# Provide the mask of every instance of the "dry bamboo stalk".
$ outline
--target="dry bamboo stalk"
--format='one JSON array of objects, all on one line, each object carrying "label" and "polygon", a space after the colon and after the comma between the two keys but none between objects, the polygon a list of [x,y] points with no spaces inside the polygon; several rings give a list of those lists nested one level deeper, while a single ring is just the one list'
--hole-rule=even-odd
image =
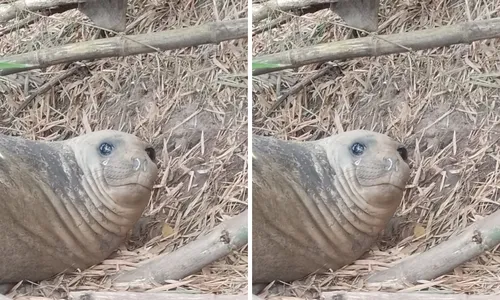
[{"label": "dry bamboo stalk", "polygon": [[0,70],[0,75],[6,75],[33,69],[42,68],[52,65],[73,62],[88,59],[98,59],[117,56],[125,56],[158,51],[162,51],[194,46],[211,43],[216,44],[228,40],[243,38],[247,37],[247,19],[225,21],[208,23],[203,25],[166,31],[135,35],[121,36],[71,44],[10,56],[0,58],[0,61],[13,62],[28,65],[24,68]]},{"label": "dry bamboo stalk", "polygon": [[401,288],[408,284],[415,284],[419,280],[430,280],[447,273],[451,271],[456,267],[474,258],[491,249],[500,243],[500,210],[483,219],[475,222],[470,225],[461,232],[431,249],[422,253],[414,255],[401,261],[401,262],[390,268],[376,273],[368,278],[367,283],[371,285],[380,285]]},{"label": "dry bamboo stalk", "polygon": [[0,23],[8,21],[15,18],[18,13],[25,11],[33,11],[55,7],[60,6],[64,6],[66,5],[77,4],[84,1],[80,0],[20,0],[7,4],[0,4]]},{"label": "dry bamboo stalk", "polygon": [[377,56],[446,46],[463,43],[466,44],[479,40],[500,37],[500,17],[488,20],[483,20],[429,29],[396,34],[388,35],[375,36],[339,41],[291,50],[273,54],[258,56],[253,59],[253,64],[261,66],[253,71],[253,75],[258,75],[286,69],[293,68],[309,64],[335,60],[348,59],[367,56]]},{"label": "dry bamboo stalk", "polygon": [[[490,300],[499,299],[499,296],[491,295],[478,295],[456,294],[434,293],[424,292],[402,293],[394,293],[378,292],[372,291],[374,292],[328,292],[322,293],[322,300],[369,300],[373,299],[378,300],[397,300],[401,299],[410,300]],[[280,298],[272,298],[277,300]]]},{"label": "dry bamboo stalk", "polygon": [[284,11],[288,11],[294,9],[298,9],[310,6],[320,5],[333,3],[339,0],[271,0],[266,2],[252,5],[252,22],[256,23],[268,17],[272,12],[277,10]]},{"label": "dry bamboo stalk", "polygon": [[99,292],[90,291],[86,292],[70,292],[69,295],[68,300],[135,300],[139,299],[158,300],[247,300],[248,296],[246,295],[225,295],[203,294],[193,294],[169,292],[157,292],[153,293],[135,292]]},{"label": "dry bamboo stalk", "polygon": [[137,285],[148,284],[152,282],[163,282],[166,280],[176,280],[181,279],[198,271],[209,264],[227,255],[233,251],[242,247],[248,243],[248,210],[245,211],[234,217],[221,223],[217,226],[209,233],[186,245],[171,253],[163,254],[141,263],[137,269],[118,274],[115,278],[116,283],[125,283],[132,286]]}]

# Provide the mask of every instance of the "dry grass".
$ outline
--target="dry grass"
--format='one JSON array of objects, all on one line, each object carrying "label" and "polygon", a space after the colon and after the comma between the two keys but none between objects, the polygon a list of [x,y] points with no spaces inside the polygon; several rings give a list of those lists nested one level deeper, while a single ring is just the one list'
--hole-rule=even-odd
[{"label": "dry grass", "polygon": [[[29,295],[61,298],[67,291],[84,290],[106,290],[110,288],[109,276],[147,258],[176,249],[208,231],[223,220],[244,210],[247,206],[247,41],[240,40],[214,45],[206,45],[162,53],[148,54],[86,62],[86,68],[57,85],[48,92],[40,95],[11,123],[10,117],[32,90],[69,68],[62,65],[49,68],[0,78],[0,133],[18,135],[31,139],[55,140],[67,138],[84,133],[88,130],[117,129],[132,133],[152,143],[157,151],[160,173],[153,196],[141,222],[142,230],[133,233],[129,242],[103,263],[78,273],[57,276],[53,279],[34,284],[26,283],[14,291],[10,296]],[[246,16],[247,2],[232,0],[204,1],[183,1],[131,0],[129,4],[127,34],[134,34],[192,26],[215,20],[233,19]],[[82,15],[75,10],[49,17],[43,17],[37,22],[0,38],[0,51],[2,55],[18,53],[74,42],[99,38],[101,33]],[[168,282],[144,289],[150,291],[165,291],[169,290],[231,294],[247,292],[247,249],[245,248],[207,267],[197,274],[176,282]],[[162,237],[160,229],[165,222],[175,230],[172,236]]]},{"label": "dry grass", "polygon": [[[255,133],[275,136],[283,139],[310,140],[351,129],[368,129],[386,133],[409,147],[412,172],[402,204],[398,212],[393,232],[388,232],[372,250],[355,263],[335,272],[314,276],[289,284],[274,284],[264,295],[278,294],[302,297],[314,297],[318,291],[339,290],[367,290],[362,277],[411,254],[421,252],[445,240],[468,224],[495,211],[500,200],[500,103],[499,99],[500,81],[500,40],[488,40],[474,43],[403,54],[338,62],[343,74],[336,79],[333,72],[315,81],[304,90],[292,96],[267,119],[265,115],[279,94],[318,70],[319,66],[311,65],[292,70],[259,76],[253,79],[253,124]],[[500,1],[447,1],[441,0],[387,1],[381,3],[380,33],[385,34],[429,28],[465,21],[498,17],[500,10]],[[287,49],[347,38],[350,32],[332,12],[324,10],[316,13],[293,18],[286,24],[253,36],[253,54],[273,53]],[[453,272],[414,289],[476,293],[500,292],[500,251],[492,251],[457,268]]]}]

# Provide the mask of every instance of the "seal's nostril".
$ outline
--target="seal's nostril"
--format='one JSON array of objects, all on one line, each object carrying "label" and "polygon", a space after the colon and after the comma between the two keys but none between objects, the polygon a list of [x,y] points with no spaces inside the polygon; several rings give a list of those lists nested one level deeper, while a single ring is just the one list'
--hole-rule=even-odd
[{"label": "seal's nostril", "polygon": [[408,156],[407,149],[403,146],[399,146],[397,150],[401,157],[405,162],[408,160]]},{"label": "seal's nostril", "polygon": [[133,168],[136,172],[137,171],[139,170],[141,166],[141,162],[139,158],[135,158],[133,159],[132,160],[133,164]]},{"label": "seal's nostril", "polygon": [[155,151],[152,147],[151,147],[149,147],[145,149],[146,152],[150,159],[151,159],[154,163],[156,158]]},{"label": "seal's nostril", "polygon": [[385,158],[384,160],[386,163],[386,170],[390,171],[391,170],[393,169],[394,164],[393,160],[389,158]]}]

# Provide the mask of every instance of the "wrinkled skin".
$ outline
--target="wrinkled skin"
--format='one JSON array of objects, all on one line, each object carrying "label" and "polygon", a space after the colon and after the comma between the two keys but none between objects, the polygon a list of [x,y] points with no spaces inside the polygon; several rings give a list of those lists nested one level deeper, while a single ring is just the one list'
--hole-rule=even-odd
[{"label": "wrinkled skin", "polygon": [[[253,138],[252,160],[253,168],[253,219],[252,227],[253,249],[253,283],[266,283],[275,280],[290,281],[299,279],[316,271],[335,270],[351,263],[367,251],[390,220],[401,201],[410,170],[406,161],[406,149],[388,136],[370,131],[357,130],[343,133],[314,142],[294,142],[255,136]],[[364,145],[363,153],[354,154],[352,148],[355,143]]]},{"label": "wrinkled skin", "polygon": [[[33,141],[0,135],[0,229],[0,283],[9,283],[25,280],[37,281],[46,279],[58,273],[87,268],[104,260],[123,242],[126,235],[141,215],[150,198],[154,182],[157,177],[158,170],[154,161],[154,152],[150,146],[132,135],[116,131],[99,131],[61,142],[49,142]],[[101,153],[100,148],[102,142],[112,146],[112,151]]]}]

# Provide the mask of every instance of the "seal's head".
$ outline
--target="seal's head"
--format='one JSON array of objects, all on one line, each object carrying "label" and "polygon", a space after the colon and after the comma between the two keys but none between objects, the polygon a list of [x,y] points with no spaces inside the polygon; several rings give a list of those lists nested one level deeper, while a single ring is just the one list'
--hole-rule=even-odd
[{"label": "seal's head", "polygon": [[397,206],[401,200],[406,183],[409,178],[410,169],[407,163],[408,155],[406,148],[386,135],[366,130],[355,130],[338,134],[322,146],[326,149],[329,160],[345,192],[352,198],[364,201],[375,207],[388,206]]},{"label": "seal's head", "polygon": [[79,166],[83,173],[84,184],[91,189],[96,196],[102,200],[109,200],[121,206],[127,206],[146,205],[150,197],[153,185],[157,177],[158,171],[155,161],[155,151],[151,146],[133,135],[118,131],[104,130],[90,133],[68,140],[67,144],[71,146]]}]

